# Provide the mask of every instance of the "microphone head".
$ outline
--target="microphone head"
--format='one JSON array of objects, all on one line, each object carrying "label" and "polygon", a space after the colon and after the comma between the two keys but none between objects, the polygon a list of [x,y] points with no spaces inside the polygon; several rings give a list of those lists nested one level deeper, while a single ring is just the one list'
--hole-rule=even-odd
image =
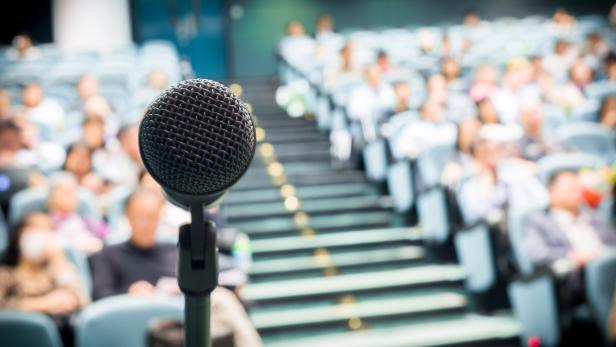
[{"label": "microphone head", "polygon": [[254,124],[250,115],[237,96],[219,82],[203,79],[193,79],[178,83],[163,92],[152,102],[140,124],[139,135],[139,149],[145,168],[175,202],[185,206],[191,203],[202,202],[206,204],[216,199],[241,178],[248,168],[254,155],[256,142]]}]

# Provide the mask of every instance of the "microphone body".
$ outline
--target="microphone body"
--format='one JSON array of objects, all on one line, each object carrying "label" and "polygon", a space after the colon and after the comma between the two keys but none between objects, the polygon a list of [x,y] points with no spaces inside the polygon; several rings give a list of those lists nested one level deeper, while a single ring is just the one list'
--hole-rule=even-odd
[{"label": "microphone body", "polygon": [[194,79],[181,82],[164,91],[150,105],[139,127],[139,149],[145,168],[162,187],[169,201],[191,211],[191,224],[180,226],[177,278],[180,288],[185,295],[185,347],[210,347],[210,305],[209,296],[218,284],[218,273],[216,239],[216,231],[214,225],[204,219],[204,207],[220,200],[227,190],[241,178],[247,170],[254,156],[256,141],[255,130],[252,118],[239,99],[221,83],[203,79]]}]

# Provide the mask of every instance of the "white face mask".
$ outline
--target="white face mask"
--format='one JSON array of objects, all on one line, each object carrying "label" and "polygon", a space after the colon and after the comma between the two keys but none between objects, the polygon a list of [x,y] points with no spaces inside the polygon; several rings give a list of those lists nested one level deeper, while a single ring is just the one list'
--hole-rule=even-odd
[{"label": "white face mask", "polygon": [[29,232],[20,239],[19,245],[22,256],[32,262],[36,263],[40,263],[45,260],[46,255],[46,251],[48,244],[51,240],[49,233],[49,231],[39,230],[29,231]]}]

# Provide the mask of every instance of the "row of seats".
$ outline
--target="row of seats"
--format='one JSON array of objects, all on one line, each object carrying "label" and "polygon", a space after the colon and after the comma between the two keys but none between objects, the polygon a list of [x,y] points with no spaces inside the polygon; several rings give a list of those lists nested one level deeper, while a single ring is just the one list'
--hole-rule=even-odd
[{"label": "row of seats", "polygon": [[[326,70],[337,58],[337,53],[349,40],[357,45],[359,64],[372,64],[378,52],[384,52],[407,73],[401,79],[409,84],[414,97],[421,103],[427,93],[425,77],[439,72],[441,54],[422,51],[422,36],[440,37],[434,42],[440,42],[445,35],[461,42],[470,37],[474,43],[469,52],[454,52],[462,67],[461,79],[469,82],[470,73],[486,63],[501,68],[513,57],[542,55],[551,52],[558,39],[565,39],[570,42],[582,42],[588,34],[598,32],[614,47],[616,43],[616,34],[601,16],[579,17],[574,27],[564,29],[541,17],[530,17],[520,20],[506,19],[483,23],[479,29],[453,25],[440,25],[424,28],[409,28],[347,32],[313,40],[305,37],[288,37],[281,42],[279,75],[285,86],[277,96],[278,102],[292,116],[313,113],[321,130],[330,133],[333,154],[346,160],[354,160],[352,152],[357,151],[367,177],[386,186],[398,212],[406,214],[415,211],[424,236],[431,244],[444,247],[452,240],[457,258],[467,272],[466,287],[471,293],[482,294],[495,287],[499,279],[499,261],[511,256],[514,268],[508,275],[508,294],[514,312],[522,324],[526,338],[539,337],[546,346],[558,345],[562,332],[562,306],[557,295],[557,277],[534,269],[522,243],[525,226],[530,216],[547,208],[547,192],[545,186],[552,173],[564,170],[598,169],[616,161],[616,145],[612,131],[597,123],[601,100],[616,92],[616,87],[613,83],[597,79],[586,88],[586,102],[577,108],[567,109],[547,103],[543,105],[544,126],[559,151],[538,160],[534,177],[516,168],[515,163],[503,161],[498,165],[522,183],[510,195],[506,215],[497,220],[475,215],[457,202],[466,182],[464,177],[453,186],[441,181],[445,164],[456,154],[455,137],[447,144],[434,144],[411,158],[396,153],[395,145],[403,127],[419,119],[418,112],[412,110],[392,116],[382,128],[366,133],[366,125],[348,117],[349,96],[354,88],[363,83],[361,75],[345,76],[332,87],[326,82]],[[608,256],[587,266],[587,290],[591,315],[606,336],[607,318],[614,288],[613,275],[616,271],[616,257]],[[504,224],[511,254],[500,254],[494,247],[492,226],[496,223]],[[462,110],[460,115],[448,115],[450,121],[476,113],[473,105],[462,105],[452,110]],[[612,199],[605,199],[599,209],[606,220],[612,221]],[[320,50],[325,51],[324,58],[314,54]],[[466,91],[468,84],[459,90]]]},{"label": "row of seats", "polygon": [[[84,309],[75,320],[75,347],[134,346],[144,346],[147,340],[148,332],[157,321],[169,319],[174,320],[183,320],[184,304],[182,298],[151,298],[123,295],[112,297],[95,302]],[[2,338],[2,345],[8,347],[38,346],[43,347],[62,347],[62,341],[55,322],[49,317],[43,314],[12,311],[0,311],[0,334]]]}]

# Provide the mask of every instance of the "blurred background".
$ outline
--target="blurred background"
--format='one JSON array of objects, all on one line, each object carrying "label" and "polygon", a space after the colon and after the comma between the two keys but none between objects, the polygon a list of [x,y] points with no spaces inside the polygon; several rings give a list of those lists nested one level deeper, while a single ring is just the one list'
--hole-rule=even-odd
[{"label": "blurred background", "polygon": [[164,89],[190,77],[219,80],[244,101],[256,124],[257,152],[248,172],[219,205],[208,209],[205,217],[217,225],[220,286],[212,294],[213,346],[306,346],[611,346],[616,338],[616,252],[616,165],[616,7],[609,1],[543,1],[209,0],[25,0],[11,4],[0,24],[0,335],[1,346],[137,346],[183,346],[183,301],[175,276],[178,227],[190,220],[190,214],[166,201],[158,183],[143,169],[138,146],[138,125],[149,105]]}]

